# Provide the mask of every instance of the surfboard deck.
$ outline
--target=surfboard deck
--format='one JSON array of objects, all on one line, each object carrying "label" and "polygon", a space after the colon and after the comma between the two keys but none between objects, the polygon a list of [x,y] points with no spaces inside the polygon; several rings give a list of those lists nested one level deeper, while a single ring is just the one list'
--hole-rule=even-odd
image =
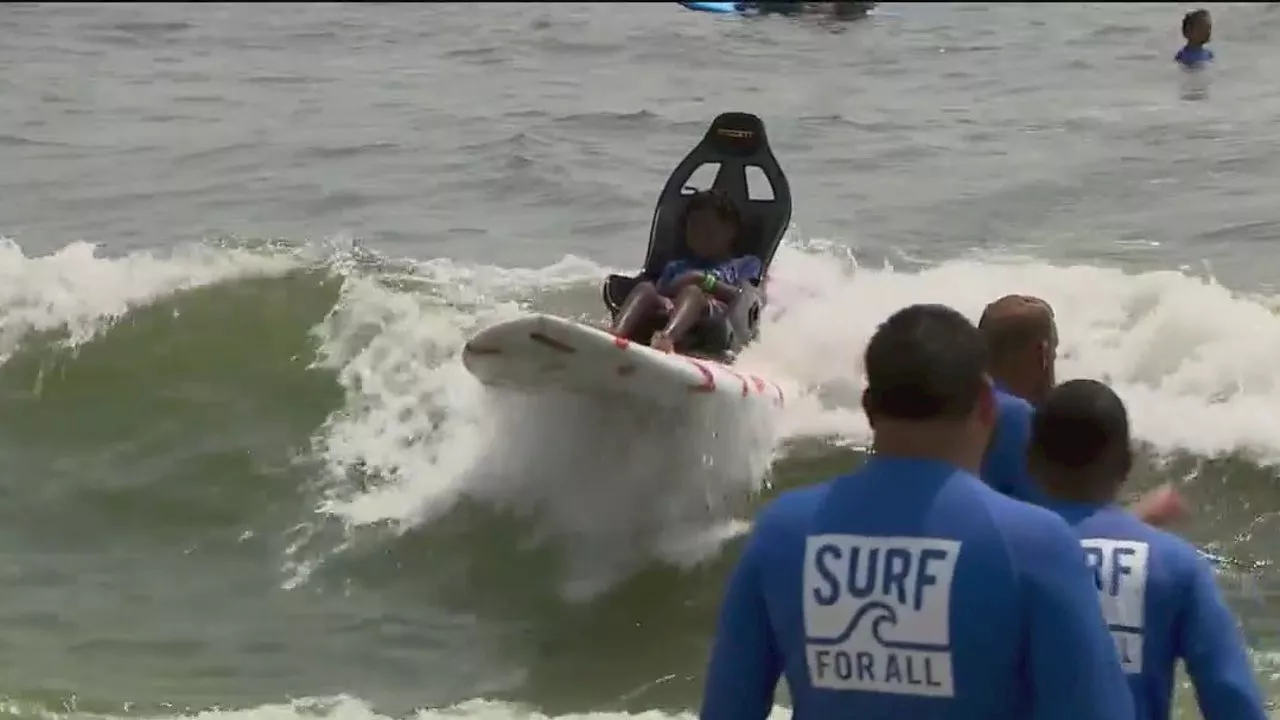
[{"label": "surfboard deck", "polygon": [[626,396],[666,405],[688,404],[710,398],[779,407],[785,402],[782,390],[775,383],[715,361],[659,351],[614,336],[600,329],[551,315],[533,314],[494,325],[478,333],[463,347],[463,364],[484,385],[536,392],[556,391],[599,396]]}]

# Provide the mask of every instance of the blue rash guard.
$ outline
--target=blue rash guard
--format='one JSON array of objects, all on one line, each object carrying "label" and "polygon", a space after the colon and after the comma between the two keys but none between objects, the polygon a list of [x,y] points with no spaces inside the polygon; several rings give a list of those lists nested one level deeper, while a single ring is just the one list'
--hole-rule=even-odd
[{"label": "blue rash guard", "polygon": [[741,287],[746,283],[760,280],[763,269],[761,261],[753,255],[746,255],[722,263],[709,263],[693,259],[672,261],[665,266],[656,284],[657,289],[663,293],[667,292],[671,283],[680,276],[691,271],[706,272],[716,277],[718,281],[736,287]]},{"label": "blue rash guard", "polygon": [[1176,62],[1185,67],[1191,68],[1203,66],[1210,62],[1214,59],[1214,53],[1206,47],[1202,46],[1191,46],[1187,45],[1180,49],[1174,58]]},{"label": "blue rash guard", "polygon": [[1027,453],[1030,441],[1032,419],[1034,412],[1032,405],[997,385],[995,394],[997,405],[997,421],[981,470],[981,478],[1002,494],[1030,503],[1042,505],[1049,500],[1029,473],[1027,467]]},{"label": "blue rash guard", "polygon": [[777,681],[784,674],[794,703],[793,720],[840,718],[909,718],[913,720],[1134,720],[1133,702],[1099,606],[1092,577],[1071,527],[1050,511],[1004,497],[968,473],[940,462],[874,456],[860,471],[832,481],[783,494],[762,513],[727,588],[714,644],[701,714],[702,720],[764,720],[771,710]]},{"label": "blue rash guard", "polygon": [[1192,545],[1177,537],[1154,528],[1119,507],[1056,503],[1049,506],[1075,527],[1094,573],[1103,612],[1120,652],[1122,665],[1128,675],[1139,720],[1165,720],[1169,719],[1176,661],[1183,659],[1195,689],[1204,720],[1261,720],[1267,716],[1236,621],[1222,598],[1211,567]]}]

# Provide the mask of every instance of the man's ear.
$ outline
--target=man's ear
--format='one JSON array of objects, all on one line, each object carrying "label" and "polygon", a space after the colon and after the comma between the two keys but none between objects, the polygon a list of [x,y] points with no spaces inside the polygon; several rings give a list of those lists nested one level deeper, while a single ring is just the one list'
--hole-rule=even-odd
[{"label": "man's ear", "polygon": [[1037,347],[1039,358],[1039,362],[1042,370],[1046,370],[1053,366],[1054,362],[1054,355],[1052,343],[1047,340],[1043,340],[1037,343]]},{"label": "man's ear", "polygon": [[868,389],[864,389],[861,398],[861,402],[862,408],[868,420],[869,425],[874,429],[876,412]]},{"label": "man's ear", "polygon": [[983,427],[990,429],[994,427],[997,421],[998,409],[995,397],[993,381],[988,377],[985,377],[984,386],[978,398],[978,414]]}]

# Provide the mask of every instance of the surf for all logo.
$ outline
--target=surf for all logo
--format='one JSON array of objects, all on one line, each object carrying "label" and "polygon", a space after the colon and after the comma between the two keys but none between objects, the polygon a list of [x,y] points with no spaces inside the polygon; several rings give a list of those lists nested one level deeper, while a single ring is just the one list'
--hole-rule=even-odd
[{"label": "surf for all logo", "polygon": [[954,697],[949,615],[951,587],[961,546],[959,541],[928,538],[892,538],[829,534],[807,538],[803,590],[803,606],[806,637],[806,656],[811,685],[827,690],[856,690],[919,696]]},{"label": "surf for all logo", "polygon": [[1094,572],[1104,617],[1117,647],[1123,670],[1129,674],[1141,674],[1143,666],[1143,645],[1145,614],[1145,596],[1148,573],[1149,546],[1143,542],[1098,538],[1082,539],[1087,563]]}]

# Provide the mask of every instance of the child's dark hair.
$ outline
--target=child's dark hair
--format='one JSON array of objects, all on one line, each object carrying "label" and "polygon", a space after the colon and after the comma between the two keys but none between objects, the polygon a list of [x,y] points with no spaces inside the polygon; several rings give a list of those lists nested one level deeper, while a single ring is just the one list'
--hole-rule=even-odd
[{"label": "child's dark hair", "polygon": [[721,221],[731,225],[737,230],[742,230],[742,219],[736,203],[722,190],[713,188],[711,189],[698,191],[689,197],[681,218],[681,226],[685,224],[691,214],[706,210],[712,210]]},{"label": "child's dark hair", "polygon": [[1196,24],[1209,19],[1209,10],[1201,8],[1187,12],[1182,21],[1182,33],[1184,37],[1188,36]]}]

